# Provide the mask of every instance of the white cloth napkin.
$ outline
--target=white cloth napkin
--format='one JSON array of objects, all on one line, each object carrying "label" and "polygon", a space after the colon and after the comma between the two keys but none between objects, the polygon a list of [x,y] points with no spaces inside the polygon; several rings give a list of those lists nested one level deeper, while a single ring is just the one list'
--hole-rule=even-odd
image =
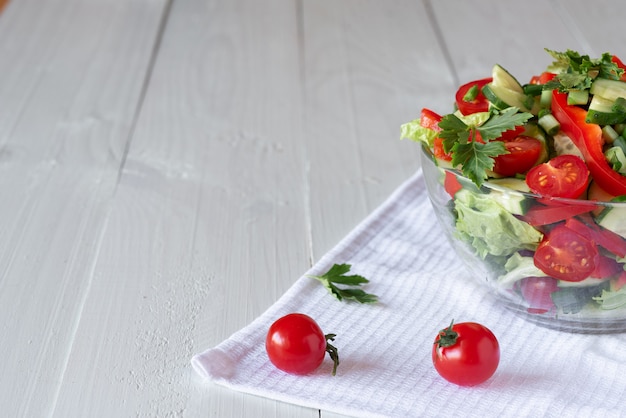
[{"label": "white cloth napkin", "polygon": [[[623,416],[626,411],[626,334],[600,335],[581,335],[550,330],[527,322],[496,304],[491,294],[477,284],[456,257],[437,223],[425,190],[422,175],[420,170],[395,191],[386,201],[297,281],[279,300],[257,319],[215,347],[194,356],[191,363],[200,375],[218,384],[240,391],[291,403],[359,417],[389,416],[396,417],[447,416],[452,417],[518,417]],[[455,322],[476,321],[488,326],[500,340],[501,362],[494,376],[482,385],[466,388],[446,382],[438,375],[431,362],[432,343],[438,331],[448,325],[453,318]],[[290,312],[306,313],[316,320],[325,333],[337,333],[334,345],[339,349],[340,361],[336,376],[331,376],[332,362],[328,357],[316,372],[305,376],[290,375],[275,368],[268,359],[264,346],[266,332],[273,321]],[[319,282],[305,275],[325,273],[335,262],[352,264],[351,273],[363,275],[371,281],[363,289],[379,296],[380,303],[368,305],[335,300]]]}]

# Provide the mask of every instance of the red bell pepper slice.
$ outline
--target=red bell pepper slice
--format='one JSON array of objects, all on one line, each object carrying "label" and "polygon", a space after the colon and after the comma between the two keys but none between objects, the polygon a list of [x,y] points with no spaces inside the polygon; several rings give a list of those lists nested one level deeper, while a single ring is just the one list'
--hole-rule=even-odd
[{"label": "red bell pepper slice", "polygon": [[445,191],[453,198],[457,192],[463,188],[456,175],[451,172],[446,170],[445,172],[444,187]]},{"label": "red bell pepper slice", "polygon": [[574,216],[583,214],[589,212],[594,209],[595,205],[584,203],[586,201],[581,201],[581,205],[561,205],[557,204],[553,205],[542,205],[538,204],[530,208],[525,215],[520,216],[521,219],[533,226],[540,226],[547,225],[563,221]]},{"label": "red bell pepper slice", "polygon": [[626,195],[626,178],[613,170],[606,160],[602,149],[604,142],[599,125],[585,123],[587,111],[582,108],[567,104],[567,95],[554,90],[551,109],[554,116],[559,122],[562,130],[574,143],[581,152],[593,178],[602,189],[616,196]]}]

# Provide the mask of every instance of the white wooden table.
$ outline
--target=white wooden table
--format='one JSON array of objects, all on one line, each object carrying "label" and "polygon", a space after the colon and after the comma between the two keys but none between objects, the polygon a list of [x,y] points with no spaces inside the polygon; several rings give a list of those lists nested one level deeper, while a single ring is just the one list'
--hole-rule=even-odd
[{"label": "white wooden table", "polygon": [[512,1],[414,0],[10,0],[0,16],[0,409],[5,417],[317,417],[321,412],[238,393],[217,386],[202,384],[189,365],[190,356],[222,341],[263,312],[304,272],[418,168],[417,145],[399,139],[399,124],[415,118],[424,105],[442,112],[449,110],[458,84],[489,75],[492,65],[498,62],[524,81],[551,61],[542,48],[577,50],[595,56],[607,51],[626,57],[623,1],[543,0]]}]

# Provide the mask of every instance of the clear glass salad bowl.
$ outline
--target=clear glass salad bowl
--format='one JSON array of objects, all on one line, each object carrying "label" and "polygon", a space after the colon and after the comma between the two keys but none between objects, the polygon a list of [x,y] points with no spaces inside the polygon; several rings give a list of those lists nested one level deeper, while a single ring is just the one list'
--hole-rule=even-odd
[{"label": "clear glass salad bowl", "polygon": [[[511,179],[498,179],[487,181],[479,187],[457,170],[443,166],[433,155],[431,149],[424,144],[421,155],[422,167],[430,199],[437,217],[450,243],[477,280],[490,288],[506,307],[533,323],[564,331],[587,333],[626,332],[626,203],[543,197],[509,187]],[[551,245],[544,245],[548,239]]]}]

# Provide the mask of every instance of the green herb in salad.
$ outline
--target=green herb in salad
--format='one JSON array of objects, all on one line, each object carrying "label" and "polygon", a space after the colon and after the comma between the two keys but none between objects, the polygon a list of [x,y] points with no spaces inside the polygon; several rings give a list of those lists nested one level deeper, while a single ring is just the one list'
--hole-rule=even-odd
[{"label": "green herb in salad", "polygon": [[494,165],[494,157],[507,153],[504,143],[500,141],[491,141],[500,137],[503,132],[514,129],[518,126],[523,125],[534,116],[526,112],[519,112],[519,108],[511,107],[501,112],[495,109],[490,112],[486,120],[477,122],[469,118],[459,118],[455,113],[444,116],[439,124],[441,131],[439,135],[443,140],[444,151],[452,154],[452,162],[454,166],[460,165],[464,174],[479,186],[488,178],[487,171],[492,169]]},{"label": "green herb in salad", "polygon": [[[593,202],[626,202],[626,65],[616,56],[607,53],[596,59],[570,50],[563,52],[547,50],[555,60],[551,66],[533,76],[527,84],[522,84],[499,64],[493,66],[491,76],[461,85],[455,95],[455,108],[451,113],[440,115],[426,107],[422,109],[420,118],[402,126],[402,135],[425,144],[439,169],[429,180],[439,182],[450,199],[445,204],[454,226],[454,236],[476,255],[475,261],[497,286],[522,300],[529,313],[551,316],[592,312],[602,318],[601,310],[626,309],[626,207]],[[564,205],[560,198],[578,199]]]},{"label": "green herb in salad", "polygon": [[602,54],[601,58],[593,59],[586,55],[582,55],[575,51],[569,50],[563,52],[559,52],[545,48],[546,51],[556,60],[546,70],[558,74],[553,81],[547,83],[546,88],[557,88],[561,91],[580,90],[589,90],[594,79],[599,78],[603,78],[613,80],[619,80],[624,71],[618,67],[616,63],[612,61],[612,55],[608,53]]}]

